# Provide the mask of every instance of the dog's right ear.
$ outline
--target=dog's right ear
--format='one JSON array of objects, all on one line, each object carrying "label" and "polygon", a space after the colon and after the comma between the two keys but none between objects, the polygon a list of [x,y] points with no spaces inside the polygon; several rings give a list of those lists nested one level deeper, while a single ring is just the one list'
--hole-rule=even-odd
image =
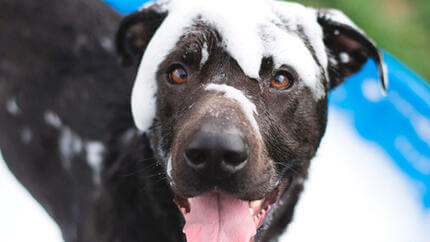
[{"label": "dog's right ear", "polygon": [[117,50],[122,57],[122,64],[125,66],[129,66],[139,61],[141,58],[149,42],[156,31],[163,21],[167,14],[167,12],[160,11],[159,7],[153,6],[154,7],[145,8],[139,11],[133,13],[125,17],[121,23],[116,36],[116,46]]},{"label": "dog's right ear", "polygon": [[338,10],[330,9],[319,9],[317,12],[317,20],[323,29],[324,37],[323,41],[332,58],[329,69],[330,81],[330,90],[341,84],[346,78],[359,71],[369,58],[373,59],[377,65],[379,71],[379,75],[383,90],[385,93],[388,83],[387,71],[383,59],[383,54],[374,42],[344,14]]}]

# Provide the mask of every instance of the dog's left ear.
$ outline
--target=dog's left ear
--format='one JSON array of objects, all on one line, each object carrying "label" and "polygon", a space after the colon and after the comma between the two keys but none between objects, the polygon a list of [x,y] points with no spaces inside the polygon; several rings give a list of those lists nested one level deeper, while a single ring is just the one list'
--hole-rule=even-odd
[{"label": "dog's left ear", "polygon": [[122,21],[116,36],[116,46],[117,50],[122,57],[122,61],[123,65],[128,66],[140,60],[149,42],[156,31],[163,21],[167,14],[168,13],[163,11],[155,4],[149,7],[133,13],[125,17]]},{"label": "dog's left ear", "polygon": [[346,78],[359,71],[369,58],[372,58],[377,64],[379,71],[379,75],[383,90],[386,91],[388,81],[386,68],[383,59],[383,55],[374,42],[359,28],[347,17],[341,12],[337,10],[321,9],[317,11],[317,17],[318,23],[322,26],[324,37],[324,42],[329,52],[329,72],[330,84],[329,88],[332,89],[341,84]]}]

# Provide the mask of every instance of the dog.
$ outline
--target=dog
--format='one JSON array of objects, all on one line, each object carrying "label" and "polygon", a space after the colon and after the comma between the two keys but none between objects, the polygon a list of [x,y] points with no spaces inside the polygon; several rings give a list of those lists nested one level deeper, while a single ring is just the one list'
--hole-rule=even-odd
[{"label": "dog", "polygon": [[[326,128],[328,94],[348,77],[360,70],[370,57],[377,64],[383,89],[388,85],[382,54],[372,40],[348,18],[338,10],[309,8],[296,3],[267,0],[246,1],[242,0],[174,0],[151,3],[123,19],[98,1],[20,1],[8,0],[0,3],[1,15],[9,21],[0,21],[1,41],[5,58],[0,63],[1,98],[0,125],[2,131],[0,146],[9,168],[58,223],[66,241],[275,241],[286,229],[293,217],[294,208],[303,189],[309,165],[317,150]],[[111,37],[115,31],[113,26],[119,26],[116,36],[116,47],[127,70],[117,64]],[[29,23],[28,15],[39,11]]]}]

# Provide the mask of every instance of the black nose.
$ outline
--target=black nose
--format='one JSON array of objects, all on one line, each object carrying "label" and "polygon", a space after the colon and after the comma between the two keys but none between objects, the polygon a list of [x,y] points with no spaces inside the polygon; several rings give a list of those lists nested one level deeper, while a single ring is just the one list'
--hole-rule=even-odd
[{"label": "black nose", "polygon": [[226,175],[230,175],[235,173],[243,168],[247,162],[249,153],[248,146],[244,141],[240,132],[236,128],[222,129],[216,127],[206,126],[193,135],[191,142],[185,147],[184,155],[186,162],[191,168],[201,173],[219,174]]}]

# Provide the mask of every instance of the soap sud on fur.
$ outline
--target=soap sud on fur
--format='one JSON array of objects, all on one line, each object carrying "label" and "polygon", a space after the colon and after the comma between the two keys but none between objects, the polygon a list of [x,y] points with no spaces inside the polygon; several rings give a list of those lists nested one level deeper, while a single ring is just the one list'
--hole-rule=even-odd
[{"label": "soap sud on fur", "polygon": [[8,100],[6,104],[6,109],[10,114],[14,116],[18,116],[21,112],[21,111],[18,105],[17,106],[16,98],[12,98]]},{"label": "soap sud on fur", "polygon": [[81,153],[83,148],[83,142],[81,138],[69,128],[67,127],[63,127],[60,134],[59,141],[58,143],[62,162],[63,166],[68,171],[71,167],[71,162],[74,156]]},{"label": "soap sud on fur", "polygon": [[339,58],[341,62],[341,63],[345,64],[350,62],[350,57],[346,52],[342,52],[339,54]]},{"label": "soap sud on fur", "polygon": [[204,42],[203,47],[201,51],[201,56],[202,54],[200,65],[200,67],[203,67],[207,61],[209,57],[208,46],[207,42]]},{"label": "soap sud on fur", "polygon": [[21,131],[21,139],[24,144],[30,144],[33,139],[33,133],[30,128],[26,126],[27,127],[24,127]]},{"label": "soap sud on fur", "polygon": [[102,142],[96,141],[86,141],[82,139],[79,135],[74,132],[68,127],[62,127],[58,142],[63,168],[70,171],[72,165],[72,161],[76,156],[85,154],[82,152],[86,151],[85,152],[87,163],[93,172],[93,181],[95,185],[99,185],[101,182],[101,174],[103,158],[104,158],[105,147]]},{"label": "soap sud on fur", "polygon": [[[314,98],[318,100],[325,96],[320,67],[316,63],[310,51],[305,45],[303,41],[295,32],[301,25],[301,30],[306,34],[315,51],[316,57],[323,68],[327,68],[328,60],[321,27],[317,22],[317,13],[315,9],[307,8],[299,4],[266,0],[251,1],[241,0],[230,1],[226,0],[213,1],[209,0],[172,0],[160,2],[159,11],[169,11],[167,16],[152,38],[147,47],[140,64],[132,93],[132,112],[136,125],[140,130],[145,131],[152,125],[155,115],[156,105],[155,98],[157,91],[156,75],[158,66],[175,46],[177,42],[192,25],[197,17],[201,17],[201,21],[215,27],[222,37],[224,49],[234,58],[247,76],[259,80],[259,72],[262,59],[266,57],[272,57],[276,68],[286,65],[293,67],[298,73],[301,78],[314,94]],[[235,9],[242,9],[244,5],[248,7],[239,16]],[[152,3],[144,7],[154,6]],[[341,18],[341,15],[336,14],[336,17]],[[286,18],[288,22],[281,21]]]},{"label": "soap sud on fur", "polygon": [[87,162],[92,169],[93,171],[93,183],[97,185],[101,183],[101,174],[103,158],[103,155],[105,151],[105,147],[104,147],[103,143],[96,141],[88,141],[90,142],[86,142],[85,146],[86,152],[86,156]]},{"label": "soap sud on fur", "polygon": [[62,124],[62,122],[58,115],[54,112],[51,110],[46,110],[44,113],[44,119],[47,124],[57,129],[61,128]]},{"label": "soap sud on fur", "polygon": [[126,146],[130,144],[135,136],[137,135],[136,129],[135,128],[131,128],[127,130],[121,135],[120,142],[121,140],[121,145]]},{"label": "soap sud on fur", "polygon": [[167,174],[170,179],[172,178],[172,174],[171,176],[173,168],[172,167],[172,160],[170,156],[167,163]]},{"label": "soap sud on fur", "polygon": [[247,117],[250,123],[254,129],[257,134],[259,138],[261,138],[261,134],[260,133],[258,124],[254,116],[254,115],[258,115],[255,104],[250,101],[243,93],[243,92],[231,86],[224,84],[213,84],[213,83],[206,86],[204,90],[211,91],[215,91],[220,92],[224,94],[224,97],[231,99],[239,103],[241,107],[242,110]]}]

